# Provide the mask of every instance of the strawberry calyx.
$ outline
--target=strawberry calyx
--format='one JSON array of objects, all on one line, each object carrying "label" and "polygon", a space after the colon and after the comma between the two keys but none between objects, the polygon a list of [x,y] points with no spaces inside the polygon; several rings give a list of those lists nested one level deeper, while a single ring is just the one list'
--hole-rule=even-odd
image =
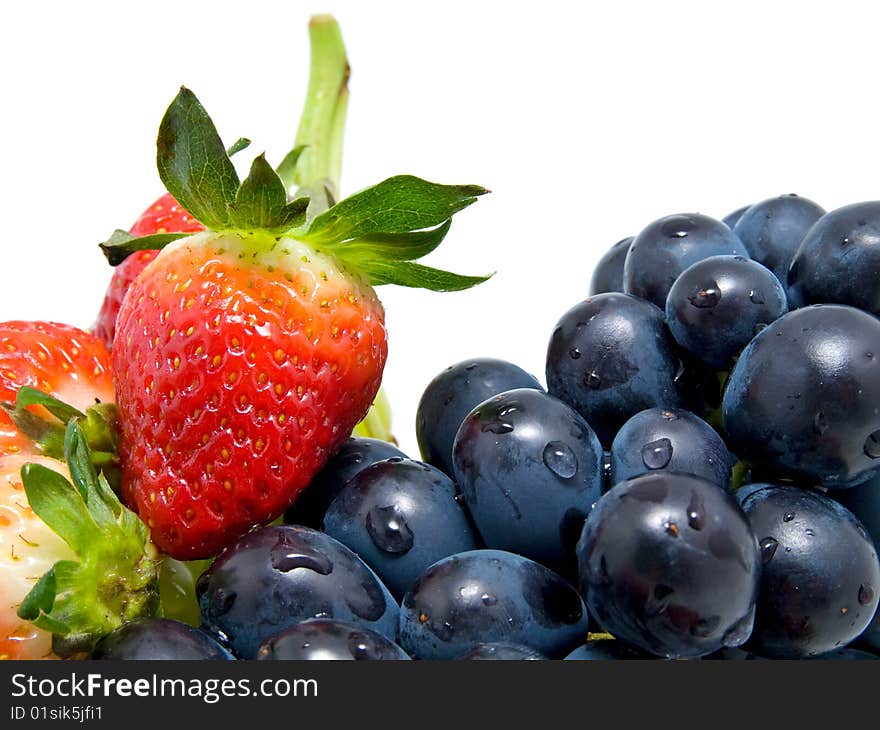
[{"label": "strawberry calyx", "polygon": [[[40,390],[27,386],[23,386],[17,390],[15,403],[0,402],[0,409],[6,412],[18,430],[33,442],[43,455],[63,461],[66,457],[65,446],[65,426],[72,420],[76,421],[88,444],[93,466],[103,470],[111,484],[118,484],[117,425],[117,411],[114,403],[97,402],[83,412],[64,402]],[[45,410],[33,408],[38,406]]]},{"label": "strawberry calyx", "polygon": [[[442,185],[405,174],[393,177],[337,202],[337,192],[348,91],[349,68],[337,23],[327,16],[318,16],[310,25],[312,68],[308,93],[294,149],[275,170],[262,154],[254,158],[248,175],[241,181],[209,114],[191,91],[183,86],[162,118],[157,143],[157,168],[167,190],[210,232],[238,234],[242,239],[266,241],[267,234],[279,242],[286,237],[308,245],[315,253],[332,257],[346,270],[359,273],[372,285],[395,284],[438,291],[453,291],[469,288],[486,280],[489,276],[466,276],[430,267],[415,262],[438,247],[450,228],[452,217],[489,191],[477,185]],[[159,248],[193,234],[165,233],[138,238],[118,229],[101,247],[113,266],[134,251]],[[288,197],[289,186],[298,185],[297,192]]]},{"label": "strawberry calyx", "polygon": [[25,464],[20,474],[30,508],[74,551],[79,560],[60,560],[40,578],[18,608],[18,616],[53,634],[53,652],[65,657],[89,651],[99,639],[129,620],[156,614],[159,609],[158,566],[157,554],[150,541],[148,528],[136,515],[121,504],[103,473],[96,469],[81,418],[73,417],[64,429],[63,450],[73,483],[58,472],[36,463]]}]

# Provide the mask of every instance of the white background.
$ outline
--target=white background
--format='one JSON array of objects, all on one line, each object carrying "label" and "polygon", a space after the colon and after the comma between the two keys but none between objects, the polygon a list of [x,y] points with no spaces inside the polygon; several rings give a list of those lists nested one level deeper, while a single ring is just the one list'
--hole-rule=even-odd
[{"label": "white background", "polygon": [[550,2],[292,2],[35,2],[5,3],[0,20],[0,202],[3,229],[0,319],[52,319],[90,326],[110,275],[95,245],[115,228],[126,228],[161,191],[153,160],[157,122],[182,82],[198,93],[227,143],[244,134],[277,162],[292,143],[307,78],[307,21],[311,12],[333,12],[341,22],[353,70],[342,192],[352,191],[403,171],[441,182],[483,184],[494,192],[457,217],[449,238],[427,262],[469,273],[499,271],[493,280],[467,293],[441,294],[382,287],[391,345],[385,383],[395,410],[395,430],[405,450],[416,453],[412,424],[419,395],[431,376],[453,361],[480,355],[508,358],[543,378],[545,344],[559,315],[586,295],[591,269],[606,247],[663,214],[695,210],[720,217],[745,203],[792,191],[812,198],[827,208],[878,197],[878,13],[869,2]]}]

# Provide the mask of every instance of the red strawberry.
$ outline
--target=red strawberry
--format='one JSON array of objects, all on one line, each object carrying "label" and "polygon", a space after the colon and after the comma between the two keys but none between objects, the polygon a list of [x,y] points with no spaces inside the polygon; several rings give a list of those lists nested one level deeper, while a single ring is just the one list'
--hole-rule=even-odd
[{"label": "red strawberry", "polygon": [[[69,325],[44,322],[11,321],[0,323],[0,401],[14,401],[20,387],[27,386],[43,391],[83,411],[97,401],[114,402],[114,388],[111,373],[109,352],[102,342],[95,336]],[[20,433],[7,414],[0,412],[0,455],[15,453],[38,453],[32,441]]]},{"label": "red strawberry", "polygon": [[[125,294],[133,281],[147,265],[158,254],[158,250],[150,249],[136,252],[115,268],[94,327],[94,333],[105,342],[108,348],[112,346],[115,330],[116,319]],[[196,232],[204,230],[204,226],[192,217],[174,198],[170,193],[165,193],[141,214],[130,230],[131,235],[139,237],[172,232]]]},{"label": "red strawberry", "polygon": [[[135,279],[119,313],[112,361],[116,367],[124,498],[150,526],[156,544],[173,557],[185,559],[211,556],[256,524],[269,522],[285,510],[367,411],[379,387],[387,351],[383,309],[371,285],[394,283],[443,291],[471,287],[486,277],[465,277],[412,263],[441,243],[453,216],[486,190],[475,186],[442,186],[407,176],[395,177],[334,205],[348,69],[337,25],[326,17],[312,21],[313,76],[297,142],[307,145],[299,158],[289,156],[276,173],[261,154],[254,160],[249,176],[241,183],[209,117],[191,92],[183,88],[168,110],[160,126],[157,161],[164,186],[209,230],[172,243]],[[103,246],[111,262],[150,243],[118,232]],[[301,186],[299,197],[289,203],[285,188],[291,178]]]},{"label": "red strawberry", "polygon": [[[95,336],[68,325],[42,322],[0,322],[0,424],[0,633],[0,658],[33,659],[53,656],[53,633],[91,636],[96,626],[94,618],[73,620],[64,614],[72,601],[85,610],[96,605],[95,588],[105,574],[125,575],[140,535],[142,548],[135,561],[143,557],[147,530],[131,525],[92,525],[95,547],[77,543],[62,526],[58,536],[50,525],[89,523],[92,506],[77,513],[74,487],[66,482],[46,478],[46,471],[70,479],[70,470],[63,459],[76,442],[66,443],[65,425],[55,420],[57,415],[74,418],[77,432],[101,447],[105,464],[113,449],[113,393],[108,350]],[[28,620],[16,615],[29,593],[57,561],[75,561],[78,555],[91,567],[76,570],[76,579],[63,587],[68,596],[59,600],[54,623],[41,615],[51,613],[54,593],[42,592],[43,601]],[[110,605],[112,595],[124,592],[111,586],[100,599],[98,633],[118,622]],[[106,504],[115,500],[108,488],[100,501]],[[131,611],[138,611],[138,601],[131,602]],[[22,472],[31,474],[24,481]]]}]

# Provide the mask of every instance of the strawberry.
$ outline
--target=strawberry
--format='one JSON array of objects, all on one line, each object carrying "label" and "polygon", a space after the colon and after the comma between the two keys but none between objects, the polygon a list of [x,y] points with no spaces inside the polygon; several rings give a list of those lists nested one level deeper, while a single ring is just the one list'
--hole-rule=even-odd
[{"label": "strawberry", "polygon": [[[130,285],[140,273],[158,254],[158,250],[142,250],[129,257],[121,264],[115,268],[94,327],[94,332],[110,349],[115,333],[115,324],[122,301]],[[198,232],[205,228],[187,212],[169,193],[165,193],[143,212],[128,232],[137,237],[173,232]]]},{"label": "strawberry", "polygon": [[[384,310],[372,286],[391,283],[445,291],[465,289],[486,280],[433,269],[413,262],[438,246],[449,229],[452,216],[487,191],[477,186],[443,186],[405,175],[391,178],[337,203],[336,192],[349,71],[337,24],[326,16],[311,22],[312,77],[295,150],[275,172],[262,154],[255,158],[245,180],[240,181],[210,118],[192,92],[183,87],[161,121],[156,162],[165,188],[208,229],[203,233],[135,236],[118,231],[102,246],[112,264],[128,254],[168,244],[134,281],[119,311],[114,349],[124,498],[150,526],[155,545],[177,559],[210,557],[255,525],[266,523],[281,515],[366,413],[379,388],[387,353]],[[300,186],[292,201],[285,192],[290,181]]]},{"label": "strawberry", "polygon": [[[40,658],[54,656],[53,651],[79,650],[120,623],[121,616],[140,615],[146,604],[132,596],[131,586],[143,580],[151,586],[150,574],[155,572],[146,538],[146,528],[118,503],[103,475],[101,487],[93,467],[100,465],[111,477],[115,470],[115,412],[108,350],[98,338],[69,325],[43,322],[0,322],[0,402],[0,499],[0,658]],[[131,604],[117,614],[107,605],[122,597]],[[125,586],[107,585],[107,573],[122,576]],[[89,505],[81,496],[91,488],[96,496]],[[43,574],[53,575],[54,586],[38,581]],[[147,603],[151,612],[155,590],[149,587]],[[78,537],[80,529],[92,535],[88,542]],[[36,585],[41,587],[28,604],[28,595]],[[67,481],[75,473],[79,491]],[[59,561],[64,568],[56,575],[52,569]],[[116,510],[117,516],[109,519],[106,510]],[[133,570],[132,565],[144,560],[146,565]]]},{"label": "strawberry", "polygon": [[70,560],[75,554],[60,537],[39,518],[29,506],[20,475],[24,463],[36,463],[67,475],[65,465],[56,459],[15,454],[0,455],[0,659],[36,659],[53,657],[51,632],[40,629],[15,614],[21,603],[39,577],[51,569],[57,560]]},{"label": "strawberry", "polygon": [[[114,389],[111,373],[109,352],[102,342],[94,336],[77,328],[62,323],[11,321],[0,323],[0,401],[14,401],[19,388],[26,386],[38,389],[83,411],[97,401],[113,403]],[[17,428],[6,414],[0,412],[0,455],[20,453],[39,453],[34,443]]]}]

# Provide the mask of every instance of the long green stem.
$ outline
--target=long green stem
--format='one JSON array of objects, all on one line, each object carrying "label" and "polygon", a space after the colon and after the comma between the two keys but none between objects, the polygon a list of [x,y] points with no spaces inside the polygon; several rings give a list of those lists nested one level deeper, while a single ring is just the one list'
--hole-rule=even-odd
[{"label": "long green stem", "polygon": [[327,188],[332,198],[338,198],[344,129],[348,97],[349,67],[340,28],[333,17],[319,14],[311,19],[309,29],[311,52],[310,78],[305,102],[295,142],[296,147],[304,147],[291,179],[283,181],[289,186],[296,184],[303,193],[312,193]]}]

